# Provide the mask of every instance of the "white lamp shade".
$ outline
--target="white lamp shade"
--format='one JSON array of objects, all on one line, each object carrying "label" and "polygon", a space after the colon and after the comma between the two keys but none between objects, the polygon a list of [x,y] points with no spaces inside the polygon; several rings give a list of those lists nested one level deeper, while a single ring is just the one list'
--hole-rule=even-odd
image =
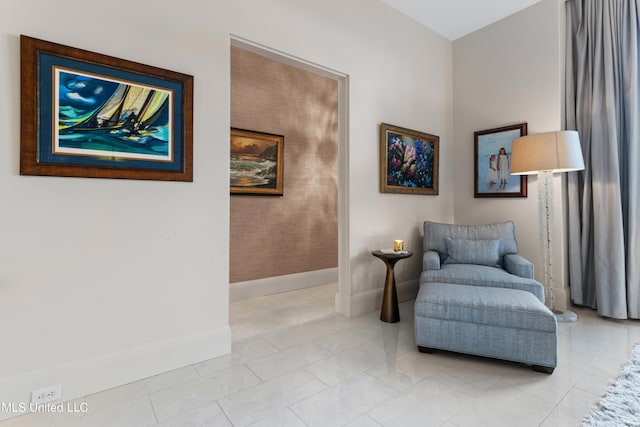
[{"label": "white lamp shade", "polygon": [[523,136],[512,141],[511,170],[511,175],[530,175],[545,171],[554,172],[567,172],[585,169],[578,133],[574,131],[556,131]]}]

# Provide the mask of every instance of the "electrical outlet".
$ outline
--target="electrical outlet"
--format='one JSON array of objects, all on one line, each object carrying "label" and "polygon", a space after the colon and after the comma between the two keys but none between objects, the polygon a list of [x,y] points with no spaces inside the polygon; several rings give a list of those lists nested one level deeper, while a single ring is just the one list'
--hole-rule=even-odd
[{"label": "electrical outlet", "polygon": [[53,401],[62,399],[62,384],[52,386],[31,392],[31,403],[35,405],[39,405],[47,403]]}]

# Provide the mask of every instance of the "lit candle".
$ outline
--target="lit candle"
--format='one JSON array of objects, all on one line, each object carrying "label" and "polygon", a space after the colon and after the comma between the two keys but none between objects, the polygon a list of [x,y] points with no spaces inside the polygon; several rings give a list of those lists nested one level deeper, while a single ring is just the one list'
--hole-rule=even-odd
[{"label": "lit candle", "polygon": [[394,240],[394,251],[403,251],[404,249],[404,244],[403,240]]}]

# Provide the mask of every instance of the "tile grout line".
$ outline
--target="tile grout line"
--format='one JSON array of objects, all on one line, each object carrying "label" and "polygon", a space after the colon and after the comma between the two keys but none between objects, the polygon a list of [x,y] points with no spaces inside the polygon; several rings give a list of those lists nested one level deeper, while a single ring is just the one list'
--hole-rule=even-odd
[{"label": "tile grout line", "polygon": [[317,394],[334,386],[328,384],[318,377],[308,370],[307,367],[311,365],[309,365],[302,368],[302,370],[303,370],[321,383],[327,387],[324,389],[315,394]]},{"label": "tile grout line", "polygon": [[310,427],[309,424],[308,424],[298,416],[299,415],[292,411],[291,411],[296,417],[298,419],[305,425],[303,426]]},{"label": "tile grout line", "polygon": [[246,389],[249,389],[258,385],[266,383],[268,381],[263,380],[246,362],[241,363],[254,375],[260,380],[260,383]]},{"label": "tile grout line", "polygon": [[[268,382],[284,376],[293,372],[295,372],[322,361],[330,358],[334,356],[330,351],[325,349],[330,355],[319,359],[299,367],[291,371],[285,372],[278,375],[272,378],[264,379],[257,373],[252,370],[247,364],[247,367],[263,382]],[[312,342],[307,342],[297,346],[291,347],[285,350],[270,354],[260,358],[250,361],[251,362],[259,361],[259,360],[274,356],[281,352],[292,350],[306,345],[313,344]],[[318,344],[321,348],[322,346]]]},{"label": "tile grout line", "polygon": [[150,405],[156,421],[156,425],[160,423],[157,415],[156,410],[151,399],[150,394],[147,394],[146,397]]},{"label": "tile grout line", "polygon": [[232,427],[234,426],[233,422],[231,420],[228,415],[224,410],[217,399],[215,402],[217,406],[220,410],[229,423]]}]

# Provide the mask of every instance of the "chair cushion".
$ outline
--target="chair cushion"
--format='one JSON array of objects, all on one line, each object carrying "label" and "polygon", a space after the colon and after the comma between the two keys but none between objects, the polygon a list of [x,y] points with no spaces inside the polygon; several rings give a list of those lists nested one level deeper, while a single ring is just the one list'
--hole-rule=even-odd
[{"label": "chair cushion", "polygon": [[420,284],[427,283],[446,283],[488,287],[505,288],[524,290],[529,292],[536,296],[541,302],[544,302],[544,289],[542,285],[533,279],[525,278],[511,274],[501,269],[482,265],[466,264],[443,264],[439,270],[427,270],[423,271],[420,277]]},{"label": "chair cushion", "polygon": [[429,283],[421,285],[415,304],[415,316],[478,324],[552,332],[556,331],[556,320],[551,311],[529,292],[511,289],[492,288],[442,283]]},{"label": "chair cushion", "polygon": [[447,257],[443,264],[473,264],[484,265],[494,267],[500,267],[500,262],[501,256],[500,252],[502,244],[502,239],[484,240],[477,240],[457,239],[447,238]]},{"label": "chair cushion", "polygon": [[504,254],[517,253],[517,245],[515,237],[515,228],[513,223],[509,221],[491,224],[479,225],[459,225],[439,223],[425,221],[423,225],[424,229],[424,233],[423,248],[425,252],[431,250],[437,251],[440,255],[442,262],[447,258],[447,238],[473,240],[501,239],[502,241],[500,252],[501,258]]}]

